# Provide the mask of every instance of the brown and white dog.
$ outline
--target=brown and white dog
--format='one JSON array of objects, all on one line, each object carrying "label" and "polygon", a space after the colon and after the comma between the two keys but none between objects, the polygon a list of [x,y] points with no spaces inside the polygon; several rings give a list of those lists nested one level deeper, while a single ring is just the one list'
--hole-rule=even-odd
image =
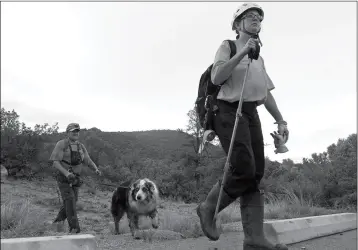
[{"label": "brown and white dog", "polygon": [[111,213],[113,217],[114,221],[115,229],[115,234],[119,234],[119,223],[124,214],[126,212],[128,220],[131,233],[134,238],[138,239],[137,233],[138,229],[138,224],[139,216],[148,216],[151,218],[152,226],[155,229],[159,227],[159,221],[157,208],[159,200],[159,192],[156,184],[152,181],[147,178],[139,179],[134,182],[129,181],[124,183],[114,191],[112,198],[111,207]]}]

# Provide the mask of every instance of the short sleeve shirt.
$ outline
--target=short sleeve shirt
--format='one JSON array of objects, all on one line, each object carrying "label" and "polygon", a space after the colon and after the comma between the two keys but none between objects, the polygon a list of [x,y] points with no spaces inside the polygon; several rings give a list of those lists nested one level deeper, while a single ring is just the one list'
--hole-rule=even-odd
[{"label": "short sleeve shirt", "polygon": [[[72,151],[78,151],[80,152],[82,161],[88,157],[88,153],[85,147],[82,143],[78,142],[71,142],[67,139],[64,139],[57,142],[49,160],[52,161],[60,161],[62,165],[67,169],[71,166],[65,162],[61,162],[63,160],[70,163],[71,161],[71,154],[69,146],[70,148],[71,146]],[[74,169],[74,171],[76,167],[81,168],[81,166],[76,166]]]},{"label": "short sleeve shirt", "polygon": [[[263,58],[261,56],[256,60],[252,60],[245,83],[243,95],[243,101],[257,101],[259,105],[265,103],[267,96],[267,92],[275,88],[273,83],[267,73],[264,64]],[[221,87],[220,91],[216,99],[218,99],[230,102],[234,102],[239,101],[246,71],[249,61],[247,54],[233,70],[232,73],[225,83]],[[224,41],[219,48],[216,54],[211,75],[211,79],[214,79],[216,72],[217,74],[218,67],[230,60],[230,47],[227,41]],[[238,47],[237,51],[239,51]]]}]

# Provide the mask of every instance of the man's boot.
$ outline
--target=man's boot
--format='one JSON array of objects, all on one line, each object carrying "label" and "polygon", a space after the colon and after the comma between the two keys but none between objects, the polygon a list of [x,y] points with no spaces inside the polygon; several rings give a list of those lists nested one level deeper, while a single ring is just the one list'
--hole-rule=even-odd
[{"label": "man's boot", "polygon": [[[217,229],[216,224],[213,220],[214,219],[215,211],[219,195],[220,189],[219,183],[216,183],[211,190],[208,195],[205,201],[197,207],[197,213],[200,219],[201,228],[206,236],[210,239],[215,241],[218,240],[220,235]],[[222,211],[225,208],[232,203],[236,199],[229,197],[223,189],[221,201],[218,212]]]},{"label": "man's boot", "polygon": [[69,232],[71,233],[75,232],[76,233],[80,233],[80,228],[78,218],[77,219],[76,204],[75,199],[66,199],[64,202],[66,211],[67,219],[69,226]]},{"label": "man's boot", "polygon": [[67,217],[66,214],[65,205],[63,204],[60,209],[56,217],[52,223],[53,226],[55,226],[55,229],[54,227],[52,228],[58,232],[62,232],[64,229],[64,223]]},{"label": "man's boot", "polygon": [[60,209],[56,217],[53,222],[53,223],[62,222],[65,220],[66,220],[67,217],[66,212],[65,205],[63,204]]},{"label": "man's boot", "polygon": [[282,244],[274,244],[268,241],[265,237],[263,228],[264,214],[264,200],[263,193],[257,191],[240,197],[240,204],[242,221],[243,229],[245,237],[243,246],[243,250],[288,250],[287,246]]}]

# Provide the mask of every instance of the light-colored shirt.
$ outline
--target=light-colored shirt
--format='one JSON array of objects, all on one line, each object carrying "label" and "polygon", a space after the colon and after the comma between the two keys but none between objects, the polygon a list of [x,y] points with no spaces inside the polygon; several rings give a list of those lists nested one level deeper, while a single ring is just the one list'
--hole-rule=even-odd
[{"label": "light-colored shirt", "polygon": [[[91,160],[87,151],[85,147],[82,143],[78,142],[71,142],[67,139],[62,139],[56,143],[55,147],[50,157],[50,161],[59,161],[66,170],[71,166],[61,160],[65,160],[67,162],[71,163],[71,154],[69,146],[71,146],[72,151],[78,151],[80,152],[82,161],[87,165],[89,165]],[[72,166],[74,172],[80,174],[82,170],[82,165],[84,164],[80,164],[76,166]],[[79,147],[76,146],[78,145]]]},{"label": "light-colored shirt", "polygon": [[[267,96],[267,92],[275,88],[273,83],[267,73],[264,64],[263,58],[261,56],[256,60],[252,60],[245,83],[243,95],[243,101],[257,101],[259,106],[260,105],[266,102]],[[239,101],[243,83],[245,74],[249,61],[248,55],[246,55],[233,70],[226,82],[222,85],[217,97],[218,99],[230,102],[234,102]],[[228,42],[224,41],[219,48],[216,54],[211,74],[211,78],[214,84],[222,84],[220,83],[214,83],[213,79],[214,79],[219,67],[230,60],[230,47]],[[236,40],[235,42],[237,47],[237,53],[241,49]]]}]

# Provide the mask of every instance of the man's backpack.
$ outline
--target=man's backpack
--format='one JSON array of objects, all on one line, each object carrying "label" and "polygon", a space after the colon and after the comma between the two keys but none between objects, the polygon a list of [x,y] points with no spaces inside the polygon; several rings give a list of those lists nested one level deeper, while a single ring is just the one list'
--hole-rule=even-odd
[{"label": "man's backpack", "polygon": [[63,160],[61,161],[71,166],[75,166],[80,164],[83,163],[83,160],[81,155],[80,148],[83,150],[81,145],[77,142],[76,141],[77,151],[73,151],[71,145],[70,141],[67,138],[66,143],[66,147],[69,147],[70,153],[70,162],[66,161],[67,160]]},{"label": "man's backpack", "polygon": [[[199,120],[200,126],[206,130],[212,129],[212,120],[211,115],[213,111],[216,99],[221,87],[224,83],[220,85],[214,85],[211,80],[211,72],[213,65],[212,63],[207,69],[201,76],[198,91],[198,95],[195,104],[195,110],[197,113]],[[226,40],[229,42],[231,52],[229,57],[232,58],[236,53],[236,46],[234,42],[230,40]]]}]

